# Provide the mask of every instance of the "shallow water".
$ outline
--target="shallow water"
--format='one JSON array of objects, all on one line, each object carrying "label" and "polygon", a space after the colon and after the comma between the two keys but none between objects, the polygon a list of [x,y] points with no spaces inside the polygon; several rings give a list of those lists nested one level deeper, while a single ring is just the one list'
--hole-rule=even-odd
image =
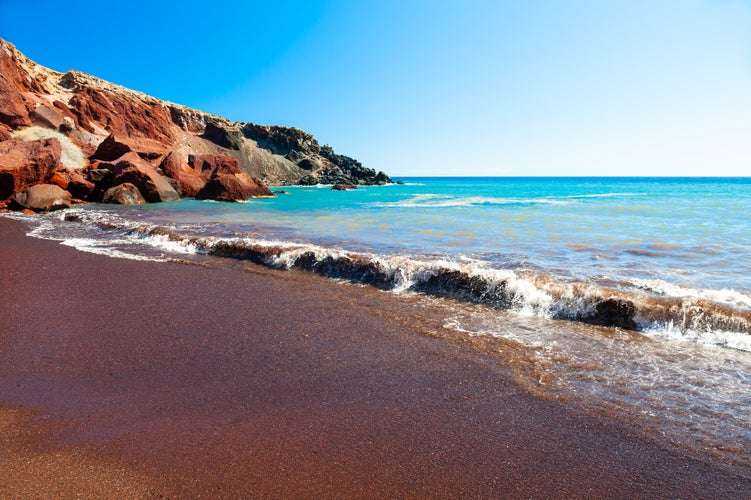
[{"label": "shallow water", "polygon": [[446,317],[446,327],[458,329],[468,335],[491,336],[515,341],[533,350],[537,381],[532,381],[536,393],[556,397],[575,398],[590,409],[609,414],[637,427],[665,437],[680,446],[719,457],[748,472],[751,468],[751,390],[751,353],[655,333],[645,333],[532,317],[525,317],[489,310],[481,306],[456,311]]},{"label": "shallow water", "polygon": [[531,179],[410,178],[403,184],[337,192],[325,186],[284,188],[288,194],[236,204],[189,200],[136,207],[91,205],[33,218],[33,236],[60,240],[82,250],[129,258],[199,260],[207,255],[245,259],[280,269],[295,267],[400,293],[420,293],[447,299],[456,306],[446,312],[446,326],[466,333],[511,339],[533,349],[544,376],[538,382],[540,391],[577,397],[596,410],[612,412],[687,446],[721,456],[737,466],[751,468],[751,398],[747,389],[751,372],[751,223],[747,215],[751,202],[751,179],[621,179],[601,178]]}]

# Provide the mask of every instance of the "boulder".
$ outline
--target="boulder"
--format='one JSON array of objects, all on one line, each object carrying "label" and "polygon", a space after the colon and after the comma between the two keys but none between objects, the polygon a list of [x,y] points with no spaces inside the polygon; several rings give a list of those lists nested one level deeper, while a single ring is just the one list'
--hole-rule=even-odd
[{"label": "boulder", "polygon": [[55,138],[44,139],[33,141],[25,141],[15,138],[0,142],[0,199],[6,199],[30,186],[49,181],[60,162],[62,151],[61,143]]},{"label": "boulder", "polygon": [[274,194],[259,180],[245,173],[237,174],[215,174],[196,195],[196,199],[203,200],[208,199],[220,201],[243,201],[252,197],[257,197],[274,196]]},{"label": "boulder", "polygon": [[94,188],[88,198],[92,201],[100,201],[103,193],[113,185],[114,174],[107,168],[102,165],[109,165],[98,162],[94,162],[90,167],[83,172],[87,182],[94,186]]},{"label": "boulder", "polygon": [[106,137],[99,145],[96,150],[90,157],[90,160],[113,161],[130,152],[136,152],[140,157],[149,159],[158,158],[166,152],[164,146],[156,142],[149,139],[128,137],[124,135],[118,135],[113,133]]},{"label": "boulder", "polygon": [[635,320],[636,313],[636,309],[633,302],[624,299],[612,298],[608,298],[596,304],[593,314],[583,318],[582,321],[588,323],[602,326],[617,327],[630,330],[637,330],[638,326]]},{"label": "boulder", "polygon": [[56,100],[51,104],[58,110],[66,117],[67,117],[71,120],[68,121],[78,127],[78,120],[67,105],[61,101]]},{"label": "boulder", "polygon": [[183,196],[194,197],[205,186],[207,179],[195,170],[184,163],[182,157],[178,152],[172,151],[165,157],[160,166],[165,175],[177,181],[181,192]]},{"label": "boulder", "polygon": [[239,174],[241,171],[239,167],[239,161],[234,157],[219,155],[211,155],[206,154],[202,155],[188,155],[188,165],[207,179],[211,178],[214,174]]},{"label": "boulder", "polygon": [[112,182],[112,186],[125,183],[131,183],[135,185],[148,202],[160,202],[173,201],[181,198],[177,192],[166,178],[158,173],[152,166],[133,152],[129,152],[119,158],[113,163],[102,163],[101,167],[110,169],[114,175]]},{"label": "boulder", "polygon": [[38,104],[34,110],[29,115],[30,118],[33,124],[42,127],[56,130],[65,123],[65,119],[66,115],[59,109],[47,106],[43,104]]},{"label": "boulder", "polygon": [[379,185],[383,185],[392,183],[393,182],[391,178],[386,174],[382,171],[379,171],[376,175],[374,179],[374,183]]},{"label": "boulder", "polygon": [[123,183],[109,189],[103,194],[102,202],[107,203],[127,205],[138,205],[147,203],[141,193],[136,186],[130,183]]},{"label": "boulder", "polygon": [[103,182],[106,177],[112,177],[112,173],[110,168],[114,168],[114,165],[105,162],[93,161],[87,169],[84,170],[86,178],[93,183],[97,184]]},{"label": "boulder", "polygon": [[304,176],[297,182],[301,185],[303,185],[312,186],[318,184],[319,181],[317,177],[313,175],[309,174]]},{"label": "boulder", "polygon": [[28,209],[38,212],[43,211],[51,211],[70,207],[71,203],[71,194],[67,191],[54,184],[38,184],[18,193],[13,197],[13,201],[22,207]]},{"label": "boulder", "polygon": [[95,184],[89,181],[78,171],[60,171],[55,173],[50,181],[50,183],[59,185],[62,188],[70,192],[74,198],[83,199],[89,199],[95,188]]},{"label": "boulder", "polygon": [[94,153],[89,159],[93,160],[112,161],[122,156],[127,153],[132,151],[131,147],[123,141],[116,137],[115,134],[111,134],[101,142]]},{"label": "boulder", "polygon": [[357,189],[357,186],[350,184],[335,184],[332,188],[332,190],[341,191],[352,190]]}]

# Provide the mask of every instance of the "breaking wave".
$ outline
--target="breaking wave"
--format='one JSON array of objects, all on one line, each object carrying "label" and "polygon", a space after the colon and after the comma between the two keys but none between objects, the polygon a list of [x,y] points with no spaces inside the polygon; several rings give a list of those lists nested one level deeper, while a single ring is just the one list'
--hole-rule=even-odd
[{"label": "breaking wave", "polygon": [[418,194],[407,199],[391,202],[377,202],[372,204],[373,207],[386,208],[433,208],[462,207],[490,205],[571,205],[584,199],[638,196],[634,193],[607,193],[603,194],[596,194],[576,195],[560,197],[539,197],[531,198],[472,196],[459,197],[451,195],[427,194]]},{"label": "breaking wave", "polygon": [[419,194],[408,199],[392,202],[379,202],[371,204],[373,207],[388,208],[437,208],[490,205],[567,205],[575,202],[569,200],[565,200],[550,198],[510,198],[477,196],[459,197],[443,195],[429,194]]},{"label": "breaking wave", "polygon": [[[124,220],[113,213],[69,210],[58,216],[63,221],[103,232],[95,244],[90,238],[55,237],[51,229],[61,224],[40,225],[31,235],[61,240],[82,250],[104,253],[107,246],[126,243],[173,254],[208,255],[249,261],[276,269],[300,269],[328,277],[372,286],[397,293],[413,292],[486,305],[497,309],[512,311],[521,315],[546,317],[621,328],[728,347],[751,352],[751,297],[735,291],[694,290],[655,280],[624,283],[623,289],[582,282],[563,282],[547,275],[526,273],[492,267],[489,263],[472,259],[453,260],[357,252],[305,243],[297,243],[244,236],[223,236],[195,234],[195,227],[170,227]],[[142,253],[127,249],[108,253],[113,256],[135,258]]]}]

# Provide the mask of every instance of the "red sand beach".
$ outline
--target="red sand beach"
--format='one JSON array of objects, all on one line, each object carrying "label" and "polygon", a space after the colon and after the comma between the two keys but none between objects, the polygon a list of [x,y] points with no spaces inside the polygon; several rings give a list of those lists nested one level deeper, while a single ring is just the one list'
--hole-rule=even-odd
[{"label": "red sand beach", "polygon": [[751,494],[751,477],[739,475],[711,457],[695,457],[610,418],[586,412],[572,402],[537,398],[516,381],[512,358],[442,333],[430,311],[380,291],[341,284],[299,272],[277,272],[253,266],[205,266],[117,259],[83,253],[59,244],[26,237],[21,222],[0,218],[0,450],[0,498],[144,497],[203,498],[272,497],[549,497],[696,497],[741,498]]}]

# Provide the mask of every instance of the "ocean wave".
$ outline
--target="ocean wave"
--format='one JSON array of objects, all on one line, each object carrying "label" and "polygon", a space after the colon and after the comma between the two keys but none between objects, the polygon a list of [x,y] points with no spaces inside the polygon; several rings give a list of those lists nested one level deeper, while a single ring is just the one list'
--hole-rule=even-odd
[{"label": "ocean wave", "polygon": [[[751,351],[751,297],[732,291],[695,290],[655,280],[635,280],[631,290],[579,282],[563,282],[550,276],[496,268],[486,262],[470,258],[446,259],[420,258],[403,255],[380,255],[309,244],[240,236],[192,235],[190,227],[168,227],[126,220],[111,212],[73,209],[60,214],[57,224],[43,223],[31,235],[56,238],[85,251],[108,254],[107,246],[118,248],[115,256],[126,257],[133,252],[121,250],[124,241],[173,254],[199,254],[246,260],[276,269],[300,269],[332,278],[369,285],[396,293],[418,293],[480,304],[522,315],[561,319],[653,333],[662,332],[666,337],[687,339]],[[62,236],[55,237],[52,228],[59,226],[61,220],[103,232],[95,244],[91,237],[78,239]]]},{"label": "ocean wave", "polygon": [[494,197],[479,196],[457,197],[444,195],[430,194],[419,194],[405,200],[390,202],[378,202],[371,204],[372,207],[385,208],[435,208],[458,207],[492,205],[570,205],[573,201],[550,198],[516,198]]},{"label": "ocean wave", "polygon": [[122,258],[131,260],[152,261],[168,261],[169,259],[157,257],[142,255],[136,252],[130,252],[114,248],[113,245],[119,243],[128,245],[129,240],[111,241],[103,241],[90,238],[68,238],[59,242],[63,245],[75,248],[80,251],[115,258]]},{"label": "ocean wave", "polygon": [[634,279],[632,281],[633,285],[639,288],[661,296],[692,298],[706,300],[739,308],[747,309],[751,309],[751,296],[741,292],[730,289],[714,290],[700,290],[675,284],[660,280]]},{"label": "ocean wave", "polygon": [[622,192],[624,193],[599,193],[585,194],[564,196],[563,198],[568,199],[580,199],[603,198],[626,197],[642,196],[645,194],[639,193]]}]

